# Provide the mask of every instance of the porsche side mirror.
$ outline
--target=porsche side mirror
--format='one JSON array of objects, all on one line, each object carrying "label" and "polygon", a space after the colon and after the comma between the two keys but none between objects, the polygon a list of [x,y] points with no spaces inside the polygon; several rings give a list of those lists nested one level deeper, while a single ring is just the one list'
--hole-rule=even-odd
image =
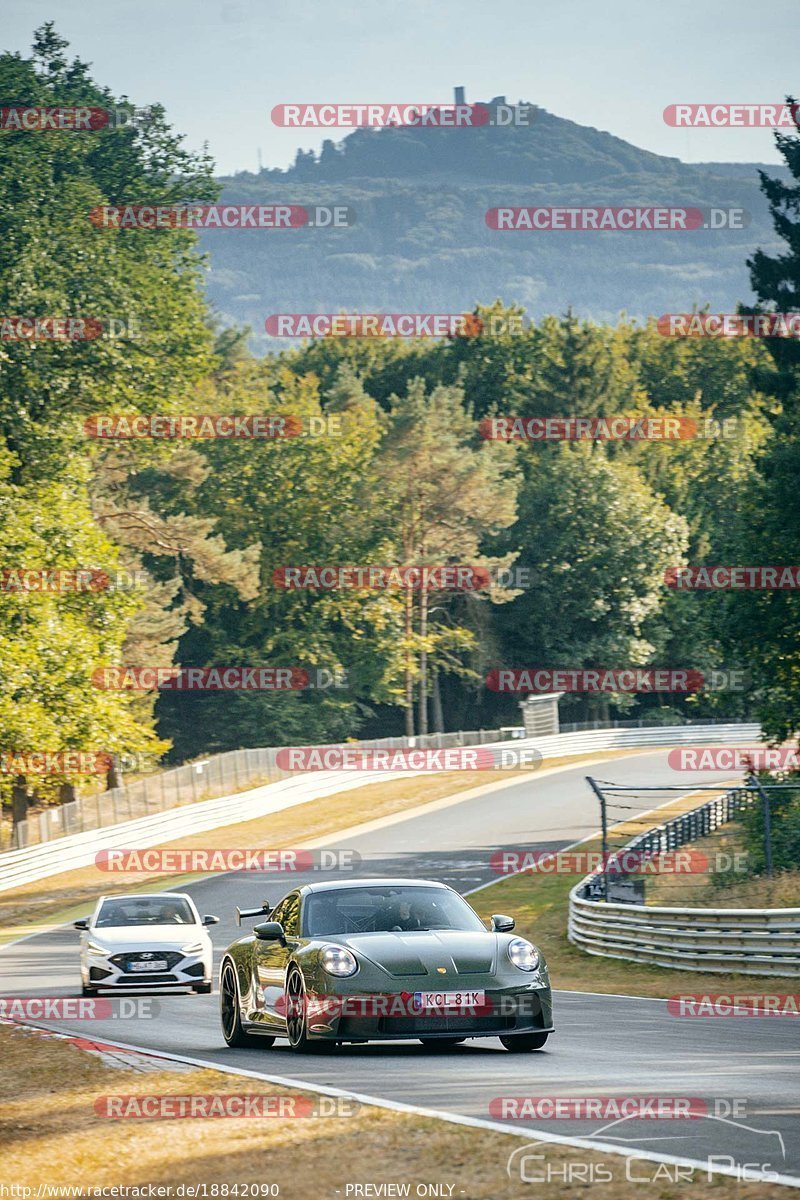
[{"label": "porsche side mirror", "polygon": [[202,918],[202,925],[207,926],[213,925],[219,923],[220,918],[218,916],[205,914]]},{"label": "porsche side mirror", "polygon": [[89,923],[88,919],[81,919],[73,922],[73,927],[77,930],[86,931],[89,927]]},{"label": "porsche side mirror", "polygon": [[285,944],[284,930],[280,922],[274,921],[267,921],[259,924],[254,927],[254,933],[257,939],[265,941],[278,941]]},{"label": "porsche side mirror", "polygon": [[491,918],[492,928],[494,932],[511,932],[515,927],[515,922],[514,918],[501,914],[493,914]]}]

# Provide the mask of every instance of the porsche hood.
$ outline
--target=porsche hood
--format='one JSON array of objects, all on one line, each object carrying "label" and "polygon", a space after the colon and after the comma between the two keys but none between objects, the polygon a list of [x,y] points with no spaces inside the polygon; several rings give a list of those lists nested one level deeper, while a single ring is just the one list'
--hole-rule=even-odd
[{"label": "porsche hood", "polygon": [[495,974],[498,951],[498,937],[495,933],[476,931],[433,930],[406,933],[391,932],[331,937],[331,941],[348,947],[361,959],[371,962],[393,977],[449,975]]}]

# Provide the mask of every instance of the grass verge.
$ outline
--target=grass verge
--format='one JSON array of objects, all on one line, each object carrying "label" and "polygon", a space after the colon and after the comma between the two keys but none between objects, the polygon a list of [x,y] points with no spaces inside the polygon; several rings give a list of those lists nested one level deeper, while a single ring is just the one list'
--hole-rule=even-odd
[{"label": "grass verge", "polygon": [[[579,875],[523,871],[472,895],[470,901],[483,918],[496,911],[514,915],[518,932],[541,947],[547,960],[553,987],[565,990],[662,998],[680,992],[735,992],[741,994],[786,990],[786,983],[775,977],[694,971],[658,967],[588,954],[570,943],[567,938],[569,892],[580,879]],[[646,883],[648,902],[685,906],[698,905],[695,890],[699,876],[676,876],[648,877]],[[652,812],[652,825],[696,807],[697,795],[683,797]],[[633,821],[615,826],[611,845],[619,847],[644,828],[648,822],[638,817]],[[738,907],[735,890],[713,888],[714,904],[718,907]],[[581,850],[601,852],[600,839],[594,839],[581,844]],[[653,900],[652,888],[660,888],[660,899]],[[702,841],[691,843],[691,849],[702,847]],[[757,888],[747,893],[756,897]],[[720,848],[716,839],[713,848]]]},{"label": "grass verge", "polygon": [[737,865],[747,866],[746,844],[741,825],[731,822],[707,837],[691,842],[691,850],[704,853],[708,861],[708,870],[696,873],[682,882],[679,876],[658,876],[649,881],[647,887],[647,903],[657,905],[687,905],[700,907],[737,908],[800,907],[800,869],[777,872],[773,877],[751,876],[737,869]]},{"label": "grass verge", "polygon": [[[95,1102],[106,1096],[203,1095],[226,1093],[285,1097],[284,1105],[306,1096],[313,1105],[318,1097],[256,1080],[239,1078],[210,1070],[141,1072],[108,1064],[71,1044],[5,1025],[0,1027],[0,1084],[6,1098],[0,1120],[3,1151],[0,1180],[16,1196],[58,1195],[57,1188],[76,1188],[72,1195],[92,1196],[92,1189],[124,1186],[133,1197],[137,1188],[205,1187],[193,1195],[210,1196],[243,1195],[243,1186],[277,1184],[281,1200],[321,1200],[381,1194],[362,1185],[409,1184],[409,1195],[442,1195],[471,1200],[510,1200],[531,1188],[505,1173],[509,1155],[526,1141],[498,1133],[453,1125],[434,1119],[361,1106],[349,1116],[167,1119],[157,1118],[112,1119],[96,1114]],[[576,1185],[563,1177],[570,1165],[587,1163],[598,1180],[591,1186],[595,1200],[640,1200],[642,1183],[627,1180],[624,1158],[555,1145],[539,1146],[537,1169],[559,1172],[543,1192],[550,1200],[575,1195]],[[696,1200],[765,1200],[776,1195],[776,1185],[697,1174],[693,1182],[673,1181],[669,1174],[685,1168],[633,1161],[631,1175],[656,1182],[658,1200],[673,1200],[687,1195]]]}]

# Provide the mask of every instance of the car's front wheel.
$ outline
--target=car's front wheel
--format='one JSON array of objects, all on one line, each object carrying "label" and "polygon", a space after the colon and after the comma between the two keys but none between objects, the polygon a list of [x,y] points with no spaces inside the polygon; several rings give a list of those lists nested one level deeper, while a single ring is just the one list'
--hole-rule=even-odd
[{"label": "car's front wheel", "polygon": [[336,1042],[325,1039],[310,1039],[307,1030],[307,1007],[305,987],[301,971],[296,967],[291,967],[287,976],[286,987],[286,1013],[287,1035],[291,1049],[298,1053],[311,1052],[327,1053],[334,1051]]},{"label": "car's front wheel", "polygon": [[227,961],[222,969],[220,985],[220,1012],[223,1036],[228,1046],[235,1048],[252,1047],[260,1042],[268,1046],[274,1044],[274,1038],[261,1038],[248,1034],[244,1029],[241,1022],[238,988],[233,962]]},{"label": "car's front wheel", "polygon": [[506,1036],[499,1038],[506,1050],[519,1053],[533,1051],[542,1049],[546,1043],[548,1038],[548,1033],[537,1033],[533,1034],[525,1034]]}]

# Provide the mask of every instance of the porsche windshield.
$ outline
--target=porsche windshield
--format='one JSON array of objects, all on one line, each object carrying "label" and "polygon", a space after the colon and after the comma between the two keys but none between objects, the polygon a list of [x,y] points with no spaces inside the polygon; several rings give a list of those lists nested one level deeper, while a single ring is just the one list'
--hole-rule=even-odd
[{"label": "porsche windshield", "polygon": [[408,886],[395,887],[387,886],[371,888],[348,888],[309,894],[305,900],[303,921],[305,937],[313,937],[381,932],[411,932],[433,930],[487,931],[473,910],[457,893],[444,889]]}]

